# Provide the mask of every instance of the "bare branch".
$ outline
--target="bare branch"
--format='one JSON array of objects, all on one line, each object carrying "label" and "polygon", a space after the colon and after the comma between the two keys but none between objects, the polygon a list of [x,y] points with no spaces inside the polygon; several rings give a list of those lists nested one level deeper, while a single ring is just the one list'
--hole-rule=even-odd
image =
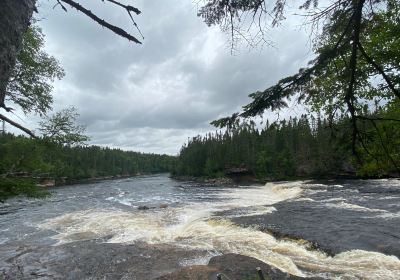
[{"label": "bare branch", "polygon": [[[107,1],[117,5],[124,8],[125,9],[129,12],[133,12],[138,15],[141,14],[141,11],[135,7],[129,5],[125,5],[121,3],[114,0],[105,0]],[[105,1],[103,0],[102,0],[103,2]]]},{"label": "bare branch", "polygon": [[363,55],[367,61],[369,63],[374,67],[385,80],[388,86],[396,96],[398,98],[400,98],[400,91],[397,89],[395,87],[393,83],[382,68],[367,54],[362,45],[359,41],[358,43],[358,47]]},{"label": "bare branch", "polygon": [[98,17],[89,10],[85,8],[78,3],[72,0],[59,0],[69,5],[74,8],[83,13],[90,18],[95,21],[102,26],[110,30],[118,35],[136,43],[141,44],[141,42],[135,37],[128,33],[124,30],[114,25],[113,25]]},{"label": "bare branch", "polygon": [[33,138],[37,138],[35,134],[30,130],[17,123],[12,120],[1,114],[0,115],[0,119],[5,121],[6,122],[19,129],[23,131],[29,135]]},{"label": "bare branch", "polygon": [[54,10],[58,5],[60,5],[62,9],[66,12],[67,12],[67,10],[65,6],[59,1],[61,0],[57,0],[57,2],[53,7]]},{"label": "bare branch", "polygon": [[[137,24],[133,18],[131,12],[133,12],[137,15],[141,14],[141,11],[137,8],[130,5],[126,5],[114,0],[106,0],[106,1],[110,2],[123,8],[126,10],[128,14],[131,19],[133,24],[138,31],[144,40],[144,37],[142,33]],[[101,0],[104,2],[105,0]]]}]

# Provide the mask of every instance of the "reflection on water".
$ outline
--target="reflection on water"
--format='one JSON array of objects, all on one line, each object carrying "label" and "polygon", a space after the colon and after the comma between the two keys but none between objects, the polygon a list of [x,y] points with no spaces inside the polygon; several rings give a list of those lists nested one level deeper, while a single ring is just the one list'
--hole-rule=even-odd
[{"label": "reflection on water", "polygon": [[[270,234],[262,231],[256,225],[251,227],[241,227],[231,221],[233,218],[262,216],[267,218],[280,210],[275,205],[303,203],[319,203],[317,208],[303,215],[317,215],[318,207],[322,207],[327,211],[342,209],[356,213],[359,218],[371,215],[376,218],[378,214],[381,220],[392,219],[389,223],[391,225],[399,212],[400,188],[397,181],[373,181],[373,184],[390,185],[386,189],[392,194],[384,199],[385,192],[373,185],[369,187],[357,183],[351,188],[341,185],[313,184],[309,182],[269,183],[264,186],[257,186],[234,188],[206,187],[194,187],[171,180],[164,176],[155,176],[126,180],[106,182],[90,186],[77,186],[61,189],[49,200],[42,202],[37,201],[31,202],[22,201],[3,206],[3,212],[7,212],[1,219],[2,225],[8,226],[8,231],[32,232],[18,237],[13,237],[4,230],[0,234],[4,242],[37,242],[42,243],[54,240],[54,245],[101,238],[110,243],[132,244],[136,242],[143,242],[149,244],[167,244],[182,248],[211,251],[212,254],[237,253],[257,258],[290,273],[300,276],[319,276],[328,278],[363,279],[400,279],[400,262],[398,257],[385,255],[381,253],[355,249],[345,251],[332,257],[320,251],[312,249],[309,243],[301,240],[277,239]],[[22,223],[10,228],[8,221],[13,218]],[[155,208],[145,211],[136,210],[143,205]],[[375,197],[377,202],[372,205],[368,196]],[[168,204],[167,208],[159,208],[160,204]],[[64,201],[60,200],[64,197],[69,197]]]}]

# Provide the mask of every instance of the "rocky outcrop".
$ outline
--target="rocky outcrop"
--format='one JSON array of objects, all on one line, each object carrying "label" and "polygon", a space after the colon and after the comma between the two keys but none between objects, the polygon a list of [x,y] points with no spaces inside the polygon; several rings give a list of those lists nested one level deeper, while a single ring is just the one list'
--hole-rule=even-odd
[{"label": "rocky outcrop", "polygon": [[147,205],[138,206],[138,208],[136,209],[141,210],[147,210],[160,208],[158,209],[164,209],[168,208],[168,205],[166,204],[160,204],[158,207],[154,206],[145,206]]},{"label": "rocky outcrop", "polygon": [[125,279],[149,280],[154,279],[182,268],[181,260],[189,260],[206,256],[208,252],[202,251],[182,249],[166,245],[151,245],[138,242],[134,244],[103,243],[107,239],[101,240],[79,241],[56,246],[25,246],[9,247],[2,245],[0,251],[0,279],[9,280],[54,279],[104,279],[108,280]]},{"label": "rocky outcrop", "polygon": [[252,280],[257,280],[259,279],[256,268],[259,267],[262,271],[265,279],[278,280],[285,279],[289,280],[306,279],[319,279],[317,278],[304,278],[291,275],[269,265],[257,259],[237,254],[226,254],[224,255],[211,258],[208,265],[201,266],[199,265],[187,267],[175,272],[157,278],[157,280],[216,280],[218,274],[222,274],[222,279],[241,280],[245,279]]},{"label": "rocky outcrop", "polygon": [[[192,185],[185,184],[185,186],[194,186],[192,187],[203,186],[201,187],[208,186],[212,187],[219,186],[225,186],[232,187],[236,185],[234,180],[231,180],[233,179],[228,177],[212,178],[201,177],[187,176],[171,176],[171,178],[176,180],[178,181],[191,182],[194,184]],[[182,186],[176,186],[179,187],[184,187]]]},{"label": "rocky outcrop", "polygon": [[53,187],[57,184],[56,183],[55,179],[44,179],[40,181],[37,185],[37,186],[44,187]]}]

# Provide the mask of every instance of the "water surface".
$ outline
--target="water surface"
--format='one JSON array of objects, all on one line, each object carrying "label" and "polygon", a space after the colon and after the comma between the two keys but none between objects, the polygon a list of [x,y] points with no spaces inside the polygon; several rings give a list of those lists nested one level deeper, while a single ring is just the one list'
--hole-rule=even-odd
[{"label": "water surface", "polygon": [[[269,183],[264,186],[221,187],[174,181],[166,175],[156,175],[109,181],[93,184],[69,186],[55,189],[51,197],[44,200],[14,199],[0,206],[0,265],[4,275],[18,274],[20,278],[71,278],[88,269],[106,274],[101,267],[94,267],[90,260],[97,260],[112,252],[118,260],[111,270],[121,263],[130,263],[126,273],[138,279],[146,265],[159,261],[158,265],[172,263],[154,272],[156,276],[185,265],[206,264],[212,256],[228,253],[237,253],[257,258],[282,270],[300,276],[316,276],[332,279],[400,279],[400,184],[398,180],[360,180],[318,183],[307,181]],[[69,261],[79,256],[81,263],[80,272],[68,272]],[[130,251],[140,263],[129,262]],[[170,259],[161,260],[164,254],[170,254]],[[150,210],[139,210],[139,206],[148,206]],[[316,249],[310,242],[318,243],[320,250]],[[32,263],[33,255],[39,261]]]}]

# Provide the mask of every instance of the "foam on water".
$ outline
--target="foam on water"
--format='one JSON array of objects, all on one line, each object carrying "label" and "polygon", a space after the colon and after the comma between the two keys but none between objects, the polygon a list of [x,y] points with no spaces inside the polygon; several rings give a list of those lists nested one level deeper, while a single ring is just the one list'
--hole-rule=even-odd
[{"label": "foam on water", "polygon": [[[331,257],[322,252],[315,250],[311,250],[307,243],[288,239],[278,240],[273,236],[254,227],[245,228],[234,224],[229,219],[217,219],[212,216],[216,211],[232,210],[238,208],[245,209],[246,215],[277,210],[273,206],[276,202],[300,198],[303,192],[301,182],[292,183],[268,184],[262,187],[239,188],[220,193],[220,201],[215,203],[205,202],[192,203],[188,205],[148,211],[132,211],[94,209],[70,213],[51,219],[40,225],[41,228],[54,230],[59,233],[54,237],[62,243],[80,240],[107,237],[107,242],[114,243],[134,243],[139,241],[151,244],[168,244],[189,249],[208,250],[214,254],[237,253],[257,258],[282,270],[298,276],[316,275],[328,278],[349,279],[400,279],[400,263],[399,258],[378,253],[359,250],[352,250]],[[364,207],[344,204],[340,206],[356,208],[365,211]],[[192,263],[205,262],[204,258],[200,260],[186,260],[188,264]]]},{"label": "foam on water", "polygon": [[329,207],[336,208],[344,209],[348,209],[352,210],[370,212],[385,213],[388,211],[380,209],[369,208],[355,204],[353,204],[341,201],[342,202],[336,203],[326,203],[325,205]]}]

